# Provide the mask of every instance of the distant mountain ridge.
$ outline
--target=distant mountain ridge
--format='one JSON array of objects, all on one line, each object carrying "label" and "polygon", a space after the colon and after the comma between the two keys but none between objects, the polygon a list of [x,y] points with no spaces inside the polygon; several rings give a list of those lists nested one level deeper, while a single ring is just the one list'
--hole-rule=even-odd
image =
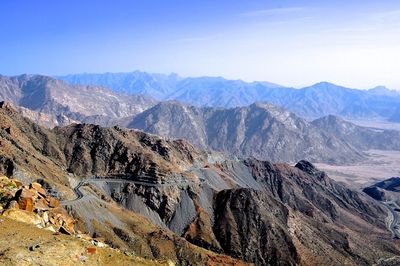
[{"label": "distant mountain ridge", "polygon": [[116,92],[121,93],[148,95],[152,95],[151,97],[157,98],[163,100],[165,96],[173,92],[176,85],[182,79],[176,74],[165,75],[163,74],[150,74],[145,72],[135,71],[136,72],[124,73],[115,73],[93,74],[69,75],[61,77],[56,77],[56,78],[72,84],[87,85],[96,85],[109,88]]},{"label": "distant mountain ridge", "polygon": [[104,124],[111,119],[113,120],[137,114],[154,105],[157,102],[152,98],[140,95],[136,95],[118,94],[102,87],[90,86],[71,85],[59,80],[50,77],[38,75],[23,75],[11,77],[0,76],[0,99],[4,101],[9,101],[23,108],[26,115],[37,122],[40,117],[44,117],[49,120],[45,124],[49,126],[65,125],[74,122],[91,122],[95,121],[101,124]]},{"label": "distant mountain ridge", "polygon": [[322,82],[300,89],[290,88],[266,82],[246,82],[239,80],[228,80],[221,77],[210,77],[182,78],[174,74],[167,75],[159,74],[152,74],[136,71],[131,73],[80,74],[56,77],[72,84],[94,84],[110,88],[116,91],[121,91],[132,94],[142,94],[162,100],[176,100],[200,107],[221,107],[225,108],[246,106],[256,102],[268,102],[285,108],[302,117],[313,119],[332,114],[352,119],[369,118],[397,121],[393,116],[397,116],[400,105],[400,93],[381,86],[368,90],[351,89],[326,82]]},{"label": "distant mountain ridge", "polygon": [[190,106],[174,101],[160,102],[160,103],[134,117],[131,122],[124,125],[130,128],[134,128],[158,135],[173,138],[183,138],[200,148],[226,152],[243,157],[249,156],[276,161],[293,162],[303,158],[313,161],[340,162],[360,161],[364,155],[347,142],[327,133],[292,113],[270,104],[256,103],[246,107],[239,107],[227,109],[213,108],[201,108]]}]

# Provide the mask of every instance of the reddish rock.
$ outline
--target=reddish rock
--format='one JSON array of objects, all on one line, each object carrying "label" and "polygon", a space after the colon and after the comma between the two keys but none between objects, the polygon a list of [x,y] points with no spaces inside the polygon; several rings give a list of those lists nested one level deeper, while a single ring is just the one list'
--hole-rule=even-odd
[{"label": "reddish rock", "polygon": [[88,247],[87,249],[87,253],[92,254],[96,254],[97,253],[97,249],[94,247]]},{"label": "reddish rock", "polygon": [[33,211],[33,202],[32,198],[19,198],[18,202],[18,206],[19,204],[20,209],[28,211]]},{"label": "reddish rock", "polygon": [[25,210],[28,211],[33,211],[33,200],[29,198],[27,198],[26,201]]}]

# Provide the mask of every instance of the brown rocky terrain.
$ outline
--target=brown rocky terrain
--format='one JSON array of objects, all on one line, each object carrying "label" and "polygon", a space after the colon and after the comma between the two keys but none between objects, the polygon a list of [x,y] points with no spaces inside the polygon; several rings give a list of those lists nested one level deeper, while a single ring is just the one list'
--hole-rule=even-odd
[{"label": "brown rocky terrain", "polygon": [[221,154],[201,152],[185,141],[165,139],[140,132],[117,127],[103,128],[98,126],[73,124],[66,127],[57,127],[52,130],[45,129],[24,118],[10,104],[2,103],[0,107],[0,171],[7,176],[42,184],[47,193],[54,193],[76,221],[74,229],[87,233],[92,237],[105,239],[107,245],[136,254],[147,259],[170,260],[180,265],[238,265],[248,263],[259,265],[368,265],[392,259],[400,254],[398,243],[387,229],[385,222],[387,211],[384,206],[365,195],[337,183],[306,161],[301,161],[294,167],[287,164],[276,164],[255,159],[238,160]]},{"label": "brown rocky terrain", "polygon": [[[73,199],[75,196],[72,189],[74,182],[79,182],[81,178],[93,175],[120,176],[127,178],[144,171],[150,179],[159,176],[157,172],[169,173],[182,171],[202,155],[195,151],[192,146],[182,141],[168,141],[142,133],[118,128],[103,129],[97,126],[87,125],[74,125],[64,128],[57,128],[52,131],[38,126],[20,115],[10,104],[2,103],[0,109],[1,131],[1,171],[8,176],[17,177],[23,181],[36,181],[45,185],[46,189],[56,195],[61,199]],[[139,256],[150,259],[170,259],[182,265],[247,265],[224,255],[219,255],[195,246],[183,239],[164,229],[152,224],[146,219],[132,212],[127,212],[89,188],[90,195],[79,201],[72,200],[66,207],[76,220],[76,229],[94,236],[102,236],[110,246],[133,252]],[[105,141],[111,140],[114,147]],[[69,145],[74,141],[76,145]]]},{"label": "brown rocky terrain", "polygon": [[[99,240],[75,231],[74,226],[75,221],[60,204],[60,202],[47,194],[46,190],[38,183],[33,182],[29,186],[23,185],[20,181],[2,176],[0,182],[0,263],[4,265],[75,265],[79,263],[86,263],[90,265],[108,264],[115,261],[121,265],[174,265],[173,261],[162,261],[148,260],[128,254],[122,254],[117,250],[111,249]],[[66,234],[72,237],[66,238]]]},{"label": "brown rocky terrain", "polygon": [[6,217],[0,216],[0,265],[7,265],[77,265],[81,264],[90,265],[109,265],[113,264],[120,265],[149,266],[161,265],[168,266],[174,265],[173,261],[161,261],[145,259],[131,254],[107,247],[99,248],[87,241],[70,236],[61,234],[55,234],[49,231],[37,228],[29,224],[13,220]]},{"label": "brown rocky terrain", "polygon": [[[176,265],[172,260],[157,261],[136,256],[132,252],[126,251],[120,259],[115,259],[121,249],[110,249],[108,245],[102,242],[107,241],[113,246],[120,248],[117,241],[100,237],[94,238],[79,231],[75,232],[74,227],[75,220],[71,217],[61,205],[59,201],[48,195],[39,183],[32,183],[28,186],[24,185],[19,181],[2,176],[0,180],[0,225],[1,231],[0,236],[5,237],[11,234],[15,235],[12,231],[19,231],[12,244],[12,249],[7,248],[5,244],[0,245],[0,262],[13,265],[34,265],[38,264],[55,265],[74,265],[80,262],[88,263],[90,265],[105,265],[104,263],[118,262],[124,265]],[[143,254],[155,252],[154,249],[159,250],[157,256],[173,258],[168,252],[174,251],[174,245],[184,245],[181,249],[185,251],[185,241],[156,228],[143,219],[138,221],[128,215],[129,222],[133,222],[141,226],[135,236],[135,241]],[[182,256],[194,256],[190,259],[197,263],[206,263],[210,265],[246,265],[228,257],[209,254],[198,249],[196,258],[196,249]],[[113,227],[113,233],[124,241],[134,241],[124,229]],[[67,239],[60,237],[58,232],[76,237],[74,239]],[[54,233],[53,235],[33,230],[37,227]],[[150,243],[146,251],[146,245],[139,236],[140,233],[143,239],[149,238]],[[97,230],[97,234],[101,233],[110,236],[100,226]],[[115,206],[109,206],[108,210],[115,209]],[[148,258],[154,255],[143,255]],[[15,245],[15,240],[21,241]],[[119,217],[124,217],[120,212]]]},{"label": "brown rocky terrain", "polygon": [[74,226],[75,220],[69,216],[65,209],[61,206],[59,201],[48,195],[45,189],[38,183],[34,182],[27,186],[23,186],[20,181],[8,178],[4,176],[0,178],[0,214],[15,220],[33,224],[40,228],[43,228],[55,232],[60,232],[71,235],[75,233]]}]

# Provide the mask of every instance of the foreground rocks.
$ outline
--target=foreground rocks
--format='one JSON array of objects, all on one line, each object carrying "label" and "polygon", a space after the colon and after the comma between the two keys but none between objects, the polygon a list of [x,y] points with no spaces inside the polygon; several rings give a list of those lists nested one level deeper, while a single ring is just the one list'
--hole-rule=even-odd
[{"label": "foreground rocks", "polygon": [[22,222],[35,225],[35,226],[55,232],[59,232],[72,235],[75,234],[74,225],[75,221],[60,204],[58,200],[48,195],[44,188],[39,183],[33,182],[28,186],[22,184],[19,180],[11,179],[3,175],[0,179],[0,193],[1,197],[0,208],[1,215]]}]

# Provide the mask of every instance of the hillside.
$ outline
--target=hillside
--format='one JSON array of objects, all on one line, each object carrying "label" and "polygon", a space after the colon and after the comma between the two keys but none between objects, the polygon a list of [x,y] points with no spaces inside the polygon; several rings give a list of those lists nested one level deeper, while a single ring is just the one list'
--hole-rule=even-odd
[{"label": "hillside", "polygon": [[49,130],[36,125],[16,112],[10,104],[2,103],[0,107],[1,144],[0,149],[1,174],[13,177],[18,176],[20,180],[37,180],[59,197],[63,205],[77,221],[77,229],[107,240],[107,244],[120,249],[125,249],[147,259],[168,259],[181,265],[240,265],[249,262],[259,265],[361,265],[369,265],[400,254],[397,244],[385,227],[386,211],[384,207],[362,194],[337,183],[306,161],[299,162],[295,167],[285,164],[275,164],[255,159],[238,160],[219,154],[198,151],[185,141],[173,141],[118,127],[107,128],[91,125],[72,125]]},{"label": "hillside", "polygon": [[322,130],[337,137],[338,138],[351,144],[358,149],[364,150],[368,149],[389,150],[400,150],[400,131],[390,130],[383,130],[364,127],[358,126],[342,119],[338,117],[330,115],[313,121],[312,124]]},{"label": "hillside", "polygon": [[357,161],[363,158],[362,152],[360,152],[347,142],[332,134],[326,133],[315,126],[287,111],[269,104],[256,103],[246,107],[228,109],[206,108],[198,108],[181,104],[177,102],[162,102],[134,117],[131,122],[126,124],[128,128],[137,128],[157,135],[175,138],[183,138],[200,148],[228,152],[237,156],[246,157],[251,156],[261,159],[276,161],[294,162],[303,159],[314,161],[323,161],[332,163]]}]

